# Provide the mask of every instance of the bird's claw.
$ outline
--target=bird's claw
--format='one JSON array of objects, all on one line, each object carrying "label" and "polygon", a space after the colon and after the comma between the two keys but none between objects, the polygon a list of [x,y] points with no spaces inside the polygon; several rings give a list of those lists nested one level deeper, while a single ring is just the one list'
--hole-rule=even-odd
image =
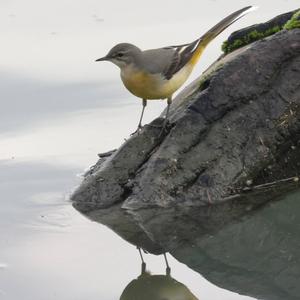
[{"label": "bird's claw", "polygon": [[132,133],[129,135],[131,136],[135,135],[137,133],[138,135],[141,131],[143,127],[142,125],[138,125],[137,129]]},{"label": "bird's claw", "polygon": [[[162,124],[146,124],[145,127],[160,128],[161,128],[161,130],[159,136],[160,137],[161,137],[168,132],[171,126],[171,124],[169,120],[168,119],[164,119]],[[141,125],[139,125],[136,130],[132,133],[129,135],[132,136],[136,134],[139,134],[143,128],[143,126]]]},{"label": "bird's claw", "polygon": [[171,126],[171,124],[169,120],[167,119],[165,119],[163,123],[162,128],[160,132],[159,137],[161,137],[165,135],[169,130]]}]

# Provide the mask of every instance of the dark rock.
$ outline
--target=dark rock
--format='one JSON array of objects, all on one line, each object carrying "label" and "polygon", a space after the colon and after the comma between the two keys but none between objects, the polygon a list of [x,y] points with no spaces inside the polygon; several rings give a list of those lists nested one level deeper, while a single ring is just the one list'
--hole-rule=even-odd
[{"label": "dark rock", "polygon": [[293,14],[297,12],[297,10],[293,10],[295,11],[288,12],[280,15],[273,18],[267,22],[256,24],[234,32],[228,37],[228,42],[231,43],[235,40],[237,39],[241,39],[245,36],[249,34],[250,32],[255,31],[262,33],[263,33],[271,29],[276,27],[283,28],[284,25],[292,18]]},{"label": "dark rock", "polygon": [[268,38],[261,40],[224,57],[215,64],[200,78],[176,97],[170,111],[171,126],[165,136],[160,136],[160,128],[146,126],[139,135],[132,136],[115,152],[99,161],[87,174],[82,184],[72,196],[73,206],[91,219],[107,225],[128,241],[156,254],[166,251],[221,287],[263,299],[298,299],[300,292],[298,282],[300,277],[299,234],[300,210],[297,196],[281,197],[298,186],[300,151],[299,142],[300,126],[300,28],[288,31],[283,30]]},{"label": "dark rock", "polygon": [[228,38],[223,44],[222,49],[225,53],[229,53],[234,50],[271,35],[284,29],[291,29],[297,27],[299,28],[299,22],[297,22],[295,18],[297,10],[291,12],[285,13],[274,18],[267,22],[253,25],[237,31],[232,33]]},{"label": "dark rock", "polygon": [[102,153],[100,153],[97,155],[101,158],[108,157],[112,155],[117,149],[115,149]]},{"label": "dark rock", "polygon": [[[120,202],[128,209],[135,209],[152,206],[170,207],[176,204],[204,206],[213,203],[222,202],[224,197],[229,196],[229,190],[239,189],[249,178],[261,184],[262,179],[258,175],[265,171],[263,180],[267,180],[266,166],[277,165],[277,161],[282,159],[292,143],[297,144],[299,138],[300,90],[300,30],[296,29],[291,31],[282,31],[267,39],[255,43],[232,58],[211,77],[209,86],[204,90],[197,90],[186,98],[177,97],[170,117],[173,127],[163,140],[159,138],[160,128],[147,126],[140,134],[132,137],[117,151],[107,158],[101,160],[72,197],[76,208],[86,213],[95,209],[107,207]],[[295,176],[295,170],[284,168],[284,163],[276,175]]]}]

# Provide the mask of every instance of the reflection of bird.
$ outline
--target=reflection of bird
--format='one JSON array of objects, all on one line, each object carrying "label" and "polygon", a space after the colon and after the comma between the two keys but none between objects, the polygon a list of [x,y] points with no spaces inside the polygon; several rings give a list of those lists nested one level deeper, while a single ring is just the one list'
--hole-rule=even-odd
[{"label": "reflection of bird", "polygon": [[[142,263],[142,267],[141,272],[142,274],[146,272],[146,264],[143,257],[142,252],[140,247],[138,246],[137,248],[139,252]],[[170,275],[171,269],[170,269],[166,254],[165,252],[163,253],[166,265],[166,275]],[[143,250],[144,252],[146,251],[144,250]]]},{"label": "reflection of bird", "polygon": [[130,282],[126,287],[121,295],[120,300],[136,300],[134,299],[143,300],[198,300],[186,286],[172,278],[170,274],[170,270],[167,259],[165,253],[164,255],[167,267],[166,271],[166,275],[152,275],[148,272],[146,272],[146,265],[142,256],[140,248],[139,249],[142,261],[142,271],[140,276],[136,279]]},{"label": "reflection of bird", "polygon": [[166,275],[152,275],[146,272],[147,273],[142,274],[136,279],[130,282],[125,289],[121,295],[120,300],[132,300],[136,299],[141,300],[198,300],[187,287],[183,284],[177,281],[171,277]]},{"label": "reflection of bird", "polygon": [[164,126],[167,120],[173,93],[182,86],[189,76],[200,57],[203,51],[210,41],[212,40],[230,25],[236,21],[252,9],[252,7],[248,6],[233,13],[225,18],[198,39],[190,43],[176,46],[171,46],[162,48],[143,51],[134,45],[126,43],[119,44],[113,47],[106,56],[95,61],[109,61],[117,65],[121,70],[121,78],[125,86],[130,92],[143,100],[143,107],[137,131],[141,128],[142,119],[147,100],[156,99],[167,99],[167,111]]}]

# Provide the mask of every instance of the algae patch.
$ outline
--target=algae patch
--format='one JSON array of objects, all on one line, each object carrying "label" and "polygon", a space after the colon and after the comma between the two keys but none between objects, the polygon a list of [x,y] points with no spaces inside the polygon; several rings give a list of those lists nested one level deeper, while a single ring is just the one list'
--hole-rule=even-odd
[{"label": "algae patch", "polygon": [[291,30],[291,29],[300,28],[300,10],[296,12],[288,22],[284,25],[284,29]]},{"label": "algae patch", "polygon": [[259,32],[258,30],[254,30],[250,32],[241,38],[240,39],[236,39],[231,43],[230,44],[227,40],[223,42],[222,47],[222,51],[226,54],[227,54],[241,47],[261,39],[280,31],[283,28],[279,26],[274,26],[273,28],[269,28],[269,29],[263,32]]},{"label": "algae patch", "polygon": [[[237,49],[274,34],[282,30],[289,30],[297,28],[300,28],[300,10],[298,10],[292,14],[290,13],[284,14],[282,19],[275,18],[268,22],[256,25],[250,26],[249,29],[240,30],[237,35],[235,39],[230,39],[230,38],[223,42],[222,47],[222,51],[227,54]],[[289,14],[289,20],[285,17]],[[243,35],[242,31],[245,31],[244,35]],[[271,27],[267,28],[268,24]]]}]

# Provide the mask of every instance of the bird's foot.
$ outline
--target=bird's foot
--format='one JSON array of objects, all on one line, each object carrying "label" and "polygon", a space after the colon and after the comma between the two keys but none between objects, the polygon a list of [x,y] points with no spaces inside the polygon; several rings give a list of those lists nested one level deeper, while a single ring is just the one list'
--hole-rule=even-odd
[{"label": "bird's foot", "polygon": [[158,137],[159,138],[161,138],[167,134],[165,133],[168,133],[171,127],[171,124],[168,119],[161,118],[157,118],[151,123],[150,124],[146,124],[145,127],[148,127],[161,129],[159,134]]},{"label": "bird's foot", "polygon": [[[144,125],[146,126],[144,127],[157,128],[161,129],[159,136],[160,137],[164,136],[169,130],[171,128],[171,124],[168,119],[158,118],[157,119],[152,122],[152,123]],[[136,134],[139,134],[143,128],[143,126],[141,125],[139,125],[136,130],[132,133],[129,135],[132,136]]]},{"label": "bird's foot", "polygon": [[156,124],[146,124],[145,127],[156,128],[162,128],[162,125]]},{"label": "bird's foot", "polygon": [[165,119],[162,125],[162,127],[161,131],[159,135],[160,138],[164,136],[167,132],[168,133],[169,130],[171,126],[171,124],[168,119]]},{"label": "bird's foot", "polygon": [[139,124],[136,130],[129,135],[132,136],[136,134],[139,134],[141,131],[143,127],[141,124]]}]

